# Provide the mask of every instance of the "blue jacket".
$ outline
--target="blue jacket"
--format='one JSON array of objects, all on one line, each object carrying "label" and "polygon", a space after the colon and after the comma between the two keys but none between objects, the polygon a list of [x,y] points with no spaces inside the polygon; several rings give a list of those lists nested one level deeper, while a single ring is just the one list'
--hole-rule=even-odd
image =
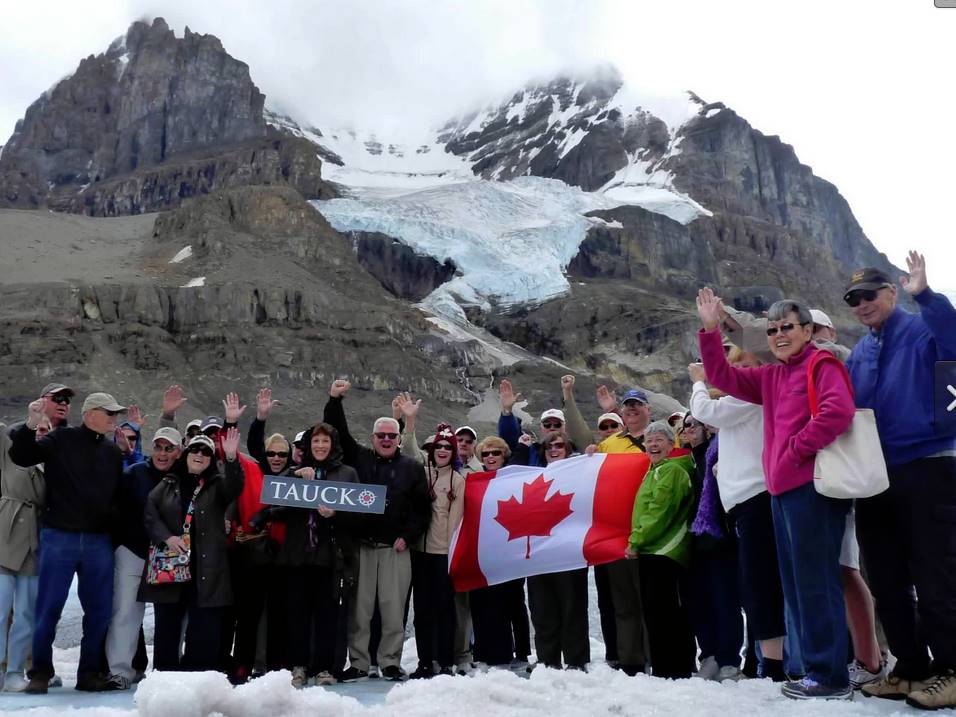
[{"label": "blue jacket", "polygon": [[956,310],[945,296],[927,289],[914,297],[920,308],[920,314],[913,314],[897,307],[879,331],[871,331],[856,344],[846,364],[852,380],[857,406],[874,410],[887,465],[900,465],[944,451],[956,449],[956,432],[936,430],[934,418],[934,386],[936,361],[956,361]]},{"label": "blue jacket", "polygon": [[[517,449],[518,441],[522,434],[521,421],[514,414],[509,415],[501,414],[498,423],[498,436],[506,442],[514,455]],[[527,465],[532,466],[545,466],[546,464],[543,453],[540,449],[539,444],[534,443],[529,447]]]}]

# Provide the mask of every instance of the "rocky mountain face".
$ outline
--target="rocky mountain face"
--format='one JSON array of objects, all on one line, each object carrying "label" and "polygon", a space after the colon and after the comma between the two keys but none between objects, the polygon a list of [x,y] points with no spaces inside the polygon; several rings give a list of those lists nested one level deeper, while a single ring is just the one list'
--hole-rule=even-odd
[{"label": "rocky mountain face", "polygon": [[0,201],[8,206],[31,208],[45,204],[55,209],[104,216],[154,211],[176,206],[184,199],[218,189],[247,184],[270,183],[292,185],[310,197],[330,196],[320,179],[320,162],[311,146],[268,134],[263,116],[264,96],[251,80],[248,65],[229,56],[216,36],[193,33],[187,28],[183,37],[178,39],[160,17],[150,24],[137,22],[103,54],[83,59],[73,75],[59,82],[29,107],[0,156]]}]

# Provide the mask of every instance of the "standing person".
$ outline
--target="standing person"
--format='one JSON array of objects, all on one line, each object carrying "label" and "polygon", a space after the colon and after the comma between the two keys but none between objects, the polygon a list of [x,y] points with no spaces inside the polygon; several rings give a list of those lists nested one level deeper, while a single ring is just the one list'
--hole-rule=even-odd
[{"label": "standing person", "polygon": [[384,485],[386,489],[386,506],[384,514],[364,514],[356,522],[355,535],[359,540],[359,574],[356,598],[350,623],[349,652],[351,665],[342,675],[342,682],[366,680],[371,662],[369,646],[370,628],[375,606],[381,611],[382,635],[377,651],[378,662],[384,679],[400,681],[408,677],[400,665],[404,639],[404,616],[411,580],[411,564],[408,549],[425,531],[429,514],[429,505],[426,486],[420,463],[399,453],[400,428],[397,419],[382,416],[372,424],[372,448],[362,446],[350,435],[343,406],[343,398],[351,386],[346,380],[335,380],[331,386],[329,399],[324,409],[324,421],[337,429],[342,444],[345,463],[355,468],[361,483]]},{"label": "standing person", "polygon": [[[468,592],[456,592],[454,596],[456,616],[455,659],[456,668],[460,671],[470,669],[473,661],[473,654],[471,644],[473,627],[468,596]],[[461,463],[460,473],[466,478],[469,474],[484,470],[476,454],[475,449],[478,438],[477,432],[471,426],[461,426],[454,431],[458,442],[459,456]]]},{"label": "standing person", "polygon": [[732,367],[727,361],[721,341],[719,326],[722,303],[707,287],[699,292],[697,303],[703,326],[699,341],[707,378],[714,386],[742,400],[763,405],[764,417],[763,465],[770,491],[782,584],[786,602],[794,615],[801,654],[807,671],[805,679],[784,683],[782,693],[793,699],[852,699],[847,668],[847,628],[839,561],[849,502],[819,495],[812,482],[815,455],[849,428],[854,414],[853,397],[843,365],[834,360],[820,361],[812,376],[819,398],[819,412],[811,419],[808,392],[807,364],[820,350],[811,342],[812,322],[808,307],[789,299],[776,302],[768,311],[767,341],[778,362],[753,368]]},{"label": "standing person", "polygon": [[[191,439],[182,458],[149,494],[145,510],[145,527],[152,544],[189,555],[190,579],[182,583],[149,584],[144,574],[139,593],[140,601],[154,603],[154,668],[161,671],[201,671],[218,669],[223,609],[233,602],[225,525],[226,508],[242,493],[244,478],[238,458],[239,430],[233,427],[228,430],[222,442],[225,469],[220,471],[216,455],[216,444],[209,436],[200,435]],[[180,657],[180,644],[184,622],[187,618],[184,652]]]},{"label": "standing person", "polygon": [[857,405],[873,409],[889,474],[890,489],[879,495],[857,501],[857,534],[880,619],[897,664],[882,682],[862,687],[865,695],[907,700],[912,706],[929,709],[956,706],[956,506],[956,430],[934,424],[933,378],[937,361],[956,361],[956,310],[947,298],[929,288],[924,256],[912,251],[907,258],[909,276],[901,278],[902,289],[918,304],[919,314],[910,313],[897,305],[897,288],[885,273],[868,267],[853,274],[843,297],[868,332],[854,348],[847,364],[855,388]]},{"label": "standing person", "polygon": [[693,489],[689,472],[693,466],[692,458],[686,454],[672,458],[674,431],[666,421],[658,421],[649,425],[644,434],[645,444],[651,465],[635,497],[631,531],[625,557],[636,563],[640,572],[640,588],[655,676],[674,679],[690,677],[695,667],[696,646],[685,609],[680,596],[679,584],[689,559],[691,536],[689,529],[693,499]]},{"label": "standing person", "polygon": [[[535,629],[535,644],[538,663],[559,670],[563,664],[572,669],[585,670],[590,658],[590,640],[588,630],[588,567],[528,577],[528,590],[532,621]],[[542,443],[546,462],[549,466],[574,454],[574,444],[563,432],[548,436]]]},{"label": "standing person", "polygon": [[467,476],[470,472],[478,472],[483,470],[480,461],[475,453],[475,449],[478,437],[477,432],[471,427],[466,425],[460,427],[455,430],[455,434],[458,447],[458,457],[461,463],[461,472],[463,476]]},{"label": "standing person", "polygon": [[182,452],[182,436],[175,428],[164,427],[157,430],[152,439],[152,454],[149,459],[126,468],[120,489],[120,513],[117,523],[116,537],[118,544],[114,552],[113,601],[112,615],[106,638],[106,655],[109,667],[109,680],[114,689],[128,689],[138,676],[133,664],[145,611],[145,604],[137,599],[149,548],[150,540],[145,527],[145,510],[149,494],[173,469]]},{"label": "standing person", "polygon": [[113,548],[110,535],[117,509],[122,470],[122,453],[112,440],[116,427],[116,416],[126,410],[110,394],[92,393],[85,399],[82,409],[83,421],[81,426],[58,428],[37,441],[36,430],[44,415],[45,397],[30,403],[28,421],[13,432],[9,458],[22,468],[44,463],[45,499],[41,515],[38,571],[39,575],[33,648],[33,666],[25,692],[44,695],[54,673],[52,648],[58,622],[74,576],[78,576],[78,594],[84,615],[76,689],[83,691],[105,691],[113,688],[99,670],[106,633],[109,625],[113,594]]}]

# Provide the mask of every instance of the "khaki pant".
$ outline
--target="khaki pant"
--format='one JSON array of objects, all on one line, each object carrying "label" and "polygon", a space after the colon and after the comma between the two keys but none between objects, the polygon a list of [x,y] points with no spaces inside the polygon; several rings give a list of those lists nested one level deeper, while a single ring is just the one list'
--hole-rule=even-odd
[{"label": "khaki pant", "polygon": [[619,662],[622,666],[643,668],[649,663],[646,645],[646,631],[643,620],[643,614],[638,567],[638,560],[623,559],[608,564],[611,590],[617,627],[618,651]]},{"label": "khaki pant", "polygon": [[468,592],[455,592],[456,623],[455,646],[455,665],[470,665],[473,659],[471,647],[472,623],[468,596]]},{"label": "khaki pant", "polygon": [[114,551],[114,585],[112,613],[105,644],[105,649],[110,672],[132,679],[136,673],[132,667],[133,658],[136,652],[140,629],[143,623],[146,604],[136,600],[142,578],[145,561],[125,547],[121,546]]},{"label": "khaki pant", "polygon": [[392,546],[372,546],[361,545],[359,551],[359,573],[357,591],[350,620],[349,639],[350,664],[360,670],[367,671],[370,665],[369,644],[371,623],[376,601],[376,595],[382,623],[382,633],[377,655],[379,667],[400,666],[404,640],[404,610],[411,582],[411,565],[409,551],[396,552]]}]

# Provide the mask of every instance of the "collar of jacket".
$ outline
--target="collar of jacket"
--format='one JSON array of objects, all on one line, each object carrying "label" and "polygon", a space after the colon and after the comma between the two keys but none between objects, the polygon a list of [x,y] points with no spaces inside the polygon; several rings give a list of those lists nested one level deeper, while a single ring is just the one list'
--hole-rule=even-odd
[{"label": "collar of jacket", "polygon": [[879,343],[883,343],[892,335],[898,325],[908,313],[897,305],[880,329],[870,329],[868,333]]},{"label": "collar of jacket", "polygon": [[96,442],[104,440],[104,434],[101,434],[89,428],[84,424],[80,424],[80,427],[84,435],[90,439]]}]

